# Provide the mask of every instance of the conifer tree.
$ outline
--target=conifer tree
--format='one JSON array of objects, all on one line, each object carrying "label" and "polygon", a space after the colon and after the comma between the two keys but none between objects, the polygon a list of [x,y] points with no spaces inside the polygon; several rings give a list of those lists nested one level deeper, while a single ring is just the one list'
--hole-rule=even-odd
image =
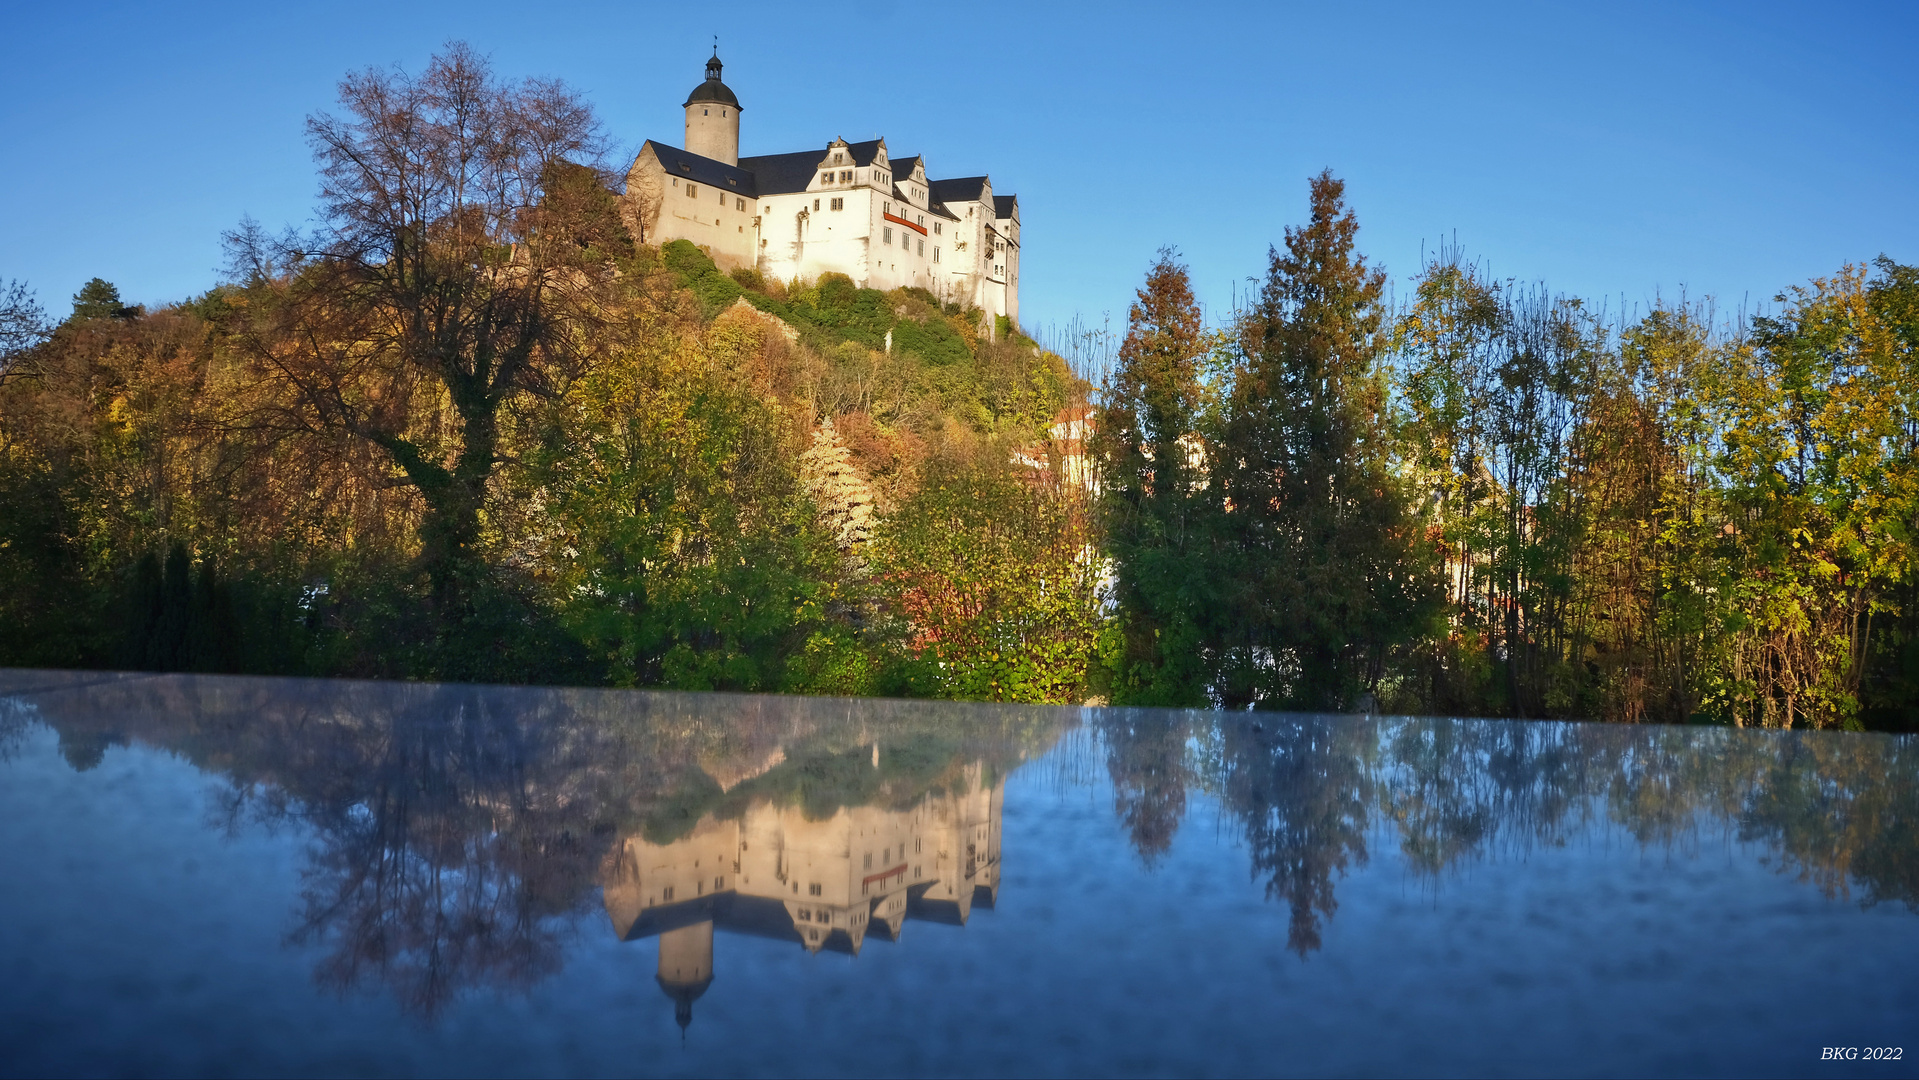
[{"label": "conifer tree", "polygon": [[1129,311],[1129,323],[1103,407],[1095,418],[1093,448],[1101,467],[1101,505],[1109,553],[1114,561],[1122,647],[1114,692],[1117,701],[1161,705],[1205,704],[1205,681],[1196,615],[1204,582],[1203,529],[1195,492],[1204,482],[1197,456],[1196,426],[1201,398],[1199,364],[1209,345],[1187,271],[1170,249],[1163,249]]},{"label": "conifer tree", "polygon": [[107,318],[115,315],[125,309],[125,305],[116,286],[96,276],[87,282],[73,297],[73,318],[80,319]]},{"label": "conifer tree", "polygon": [[1356,219],[1343,202],[1343,183],[1326,171],[1312,180],[1309,224],[1287,230],[1284,251],[1274,250],[1261,298],[1240,326],[1242,357],[1224,412],[1214,471],[1222,492],[1223,564],[1215,575],[1230,591],[1214,612],[1213,634],[1221,650],[1216,693],[1227,706],[1358,708],[1379,677],[1388,650],[1428,629],[1436,598],[1399,480],[1389,469],[1391,435],[1381,360],[1383,274],[1355,252]]}]

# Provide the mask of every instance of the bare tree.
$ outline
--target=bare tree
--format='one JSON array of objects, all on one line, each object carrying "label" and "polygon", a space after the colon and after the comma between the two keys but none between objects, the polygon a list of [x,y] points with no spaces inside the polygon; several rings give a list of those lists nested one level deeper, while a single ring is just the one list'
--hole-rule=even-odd
[{"label": "bare tree", "polygon": [[16,373],[15,363],[21,356],[46,339],[50,331],[46,315],[25,283],[14,279],[0,290],[0,382]]},{"label": "bare tree", "polygon": [[249,295],[239,339],[264,375],[285,385],[279,417],[297,431],[344,430],[379,447],[399,483],[417,489],[423,506],[420,559],[438,600],[454,615],[475,567],[485,489],[502,455],[502,411],[518,397],[552,394],[591,359],[602,294],[628,241],[601,161],[606,145],[590,106],[558,81],[502,82],[466,44],[452,43],[417,76],[374,68],[348,77],[339,86],[343,114],[309,116],[307,130],[322,182],[320,224],[312,234],[269,238],[250,222],[228,240]]}]

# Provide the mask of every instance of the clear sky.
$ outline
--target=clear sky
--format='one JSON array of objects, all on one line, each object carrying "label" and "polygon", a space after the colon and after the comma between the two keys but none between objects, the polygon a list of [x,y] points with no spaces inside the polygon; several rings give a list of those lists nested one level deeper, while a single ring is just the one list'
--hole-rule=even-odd
[{"label": "clear sky", "polygon": [[996,192],[1019,194],[1024,216],[1022,320],[1035,329],[1109,312],[1116,324],[1157,248],[1177,245],[1210,306],[1222,309],[1304,210],[1307,176],[1327,166],[1347,180],[1363,247],[1403,286],[1423,248],[1453,238],[1497,273],[1634,308],[1659,294],[1718,297],[1723,308],[1763,302],[1787,285],[1881,254],[1919,263],[1919,4],[1651,4],[1223,3],[831,4],[564,3],[38,4],[7,0],[0,59],[0,279],[25,278],[56,316],[85,279],[99,274],[148,304],[186,297],[216,282],[220,233],[248,214],[271,226],[306,220],[316,187],[301,120],[333,105],[336,81],[349,69],[395,63],[416,71],[443,41],[466,39],[508,76],[556,75],[586,92],[624,153],[651,137],[680,142],[684,94],[697,83],[714,33],[743,109],[743,153],[782,152],[884,134],[894,154],[924,153],[934,176],[991,174]]}]

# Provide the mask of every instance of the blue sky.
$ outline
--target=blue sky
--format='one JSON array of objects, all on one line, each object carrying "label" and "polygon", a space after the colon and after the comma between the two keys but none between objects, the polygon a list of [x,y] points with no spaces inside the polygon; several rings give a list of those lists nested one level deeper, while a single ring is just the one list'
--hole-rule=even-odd
[{"label": "blue sky", "polygon": [[1919,263],[1919,4],[1327,4],[1259,3],[948,5],[892,4],[433,3],[34,5],[12,0],[0,49],[0,279],[24,278],[57,316],[83,280],[98,274],[145,303],[186,297],[216,282],[220,233],[248,213],[270,225],[306,220],[315,185],[301,119],[333,104],[335,83],[349,69],[398,63],[416,71],[444,40],[466,39],[507,75],[557,75],[586,92],[620,146],[681,138],[680,106],[718,33],[728,81],[744,102],[743,153],[779,152],[883,134],[895,153],[925,153],[934,175],[992,174],[997,191],[1019,193],[1025,218],[1022,312],[1032,328],[1110,313],[1116,325],[1156,249],[1176,244],[1210,307],[1221,310],[1304,210],[1306,177],[1327,166],[1347,180],[1364,250],[1404,285],[1423,249],[1452,238],[1496,272],[1632,308],[1660,295],[1716,296],[1724,309],[1764,302],[1785,286],[1879,254]]}]

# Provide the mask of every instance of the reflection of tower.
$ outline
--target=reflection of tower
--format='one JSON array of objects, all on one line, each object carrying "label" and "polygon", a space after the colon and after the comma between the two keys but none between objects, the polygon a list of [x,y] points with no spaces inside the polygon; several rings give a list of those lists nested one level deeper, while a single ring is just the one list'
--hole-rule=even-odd
[{"label": "reflection of tower", "polygon": [[664,993],[675,1002],[675,1018],[683,1032],[690,1024],[692,1003],[705,993],[713,978],[713,921],[707,920],[663,932],[659,937],[658,982]]}]

